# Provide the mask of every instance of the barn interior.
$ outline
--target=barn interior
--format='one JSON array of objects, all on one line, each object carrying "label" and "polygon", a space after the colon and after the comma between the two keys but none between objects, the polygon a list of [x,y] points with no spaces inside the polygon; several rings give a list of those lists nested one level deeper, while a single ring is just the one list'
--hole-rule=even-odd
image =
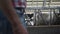
[{"label": "barn interior", "polygon": [[60,0],[27,0],[26,3],[27,1],[27,6],[25,10],[25,14],[24,12],[25,16],[25,22],[27,26],[27,31],[28,29],[29,34],[60,34]]}]

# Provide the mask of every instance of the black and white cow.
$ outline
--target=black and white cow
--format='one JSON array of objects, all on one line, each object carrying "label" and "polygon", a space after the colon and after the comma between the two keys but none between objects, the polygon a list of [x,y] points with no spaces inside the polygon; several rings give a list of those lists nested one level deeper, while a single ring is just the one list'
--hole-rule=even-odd
[{"label": "black and white cow", "polygon": [[35,15],[32,17],[34,17],[34,21],[35,25],[45,25],[52,24],[56,21],[56,17],[54,13],[55,12],[51,12],[51,15],[50,12],[37,12],[33,14]]}]

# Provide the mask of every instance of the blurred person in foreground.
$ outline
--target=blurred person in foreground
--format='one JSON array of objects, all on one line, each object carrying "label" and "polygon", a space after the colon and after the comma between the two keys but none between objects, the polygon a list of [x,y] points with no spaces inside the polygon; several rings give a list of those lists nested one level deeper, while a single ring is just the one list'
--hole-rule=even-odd
[{"label": "blurred person in foreground", "polygon": [[19,17],[19,18],[21,21],[24,27],[26,28],[25,18],[24,14],[26,6],[26,0],[12,0],[13,7],[14,7]]},{"label": "blurred person in foreground", "polygon": [[21,22],[22,22],[19,18],[16,12],[16,10],[15,10],[13,5],[11,4],[13,3],[12,0],[0,0],[0,34],[28,34],[27,30],[25,28],[22,24]]}]

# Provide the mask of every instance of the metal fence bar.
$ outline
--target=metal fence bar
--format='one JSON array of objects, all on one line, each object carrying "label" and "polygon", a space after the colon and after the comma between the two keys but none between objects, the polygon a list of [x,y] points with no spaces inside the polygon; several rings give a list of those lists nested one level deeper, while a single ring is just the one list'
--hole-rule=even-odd
[{"label": "metal fence bar", "polygon": [[48,7],[28,7],[25,9],[31,10],[29,9],[33,10],[37,9],[35,10],[39,9],[42,10],[46,9],[44,10],[51,9],[60,9],[60,6],[52,6]]},{"label": "metal fence bar", "polygon": [[47,6],[46,5],[46,0],[44,0],[43,3],[43,7]]}]

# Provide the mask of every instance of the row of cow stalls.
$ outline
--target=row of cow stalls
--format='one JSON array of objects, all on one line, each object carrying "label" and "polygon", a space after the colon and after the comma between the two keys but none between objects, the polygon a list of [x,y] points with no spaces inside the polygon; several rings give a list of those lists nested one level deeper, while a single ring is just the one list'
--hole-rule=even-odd
[{"label": "row of cow stalls", "polygon": [[28,7],[27,9],[26,7],[25,18],[25,23],[29,26],[34,26],[47,25],[60,25],[59,21],[60,23],[60,8],[58,7],[37,7],[39,8],[33,7]]},{"label": "row of cow stalls", "polygon": [[[36,3],[36,6],[27,7],[26,9],[25,15],[26,15],[25,21],[26,20],[26,24],[27,24],[27,30],[28,30],[29,34],[60,34],[60,23],[59,23],[60,22],[60,6],[57,5],[56,7],[55,5],[53,6],[53,5],[51,5],[53,3],[52,0],[48,0],[48,3],[49,5],[46,4],[47,3],[47,0],[43,0],[43,3],[41,8],[41,5],[38,4],[38,2]],[[33,5],[33,3],[32,4]],[[33,0],[32,0],[33,1]],[[38,0],[37,1],[38,1]],[[41,3],[40,4],[41,4]],[[38,5],[39,5],[39,6]]]},{"label": "row of cow stalls", "polygon": [[[32,7],[31,5],[31,7],[27,7],[26,9],[25,16],[25,23],[29,26],[33,26],[46,25],[60,25],[59,21],[60,23],[60,6],[50,6],[52,2],[52,0],[49,0],[48,6],[46,6],[46,2],[48,1],[44,0],[41,8],[40,5],[38,8],[38,2],[37,2],[36,6],[37,5],[36,7]],[[33,5],[33,2],[32,3]],[[37,1],[38,1],[38,0],[37,0]]]}]

